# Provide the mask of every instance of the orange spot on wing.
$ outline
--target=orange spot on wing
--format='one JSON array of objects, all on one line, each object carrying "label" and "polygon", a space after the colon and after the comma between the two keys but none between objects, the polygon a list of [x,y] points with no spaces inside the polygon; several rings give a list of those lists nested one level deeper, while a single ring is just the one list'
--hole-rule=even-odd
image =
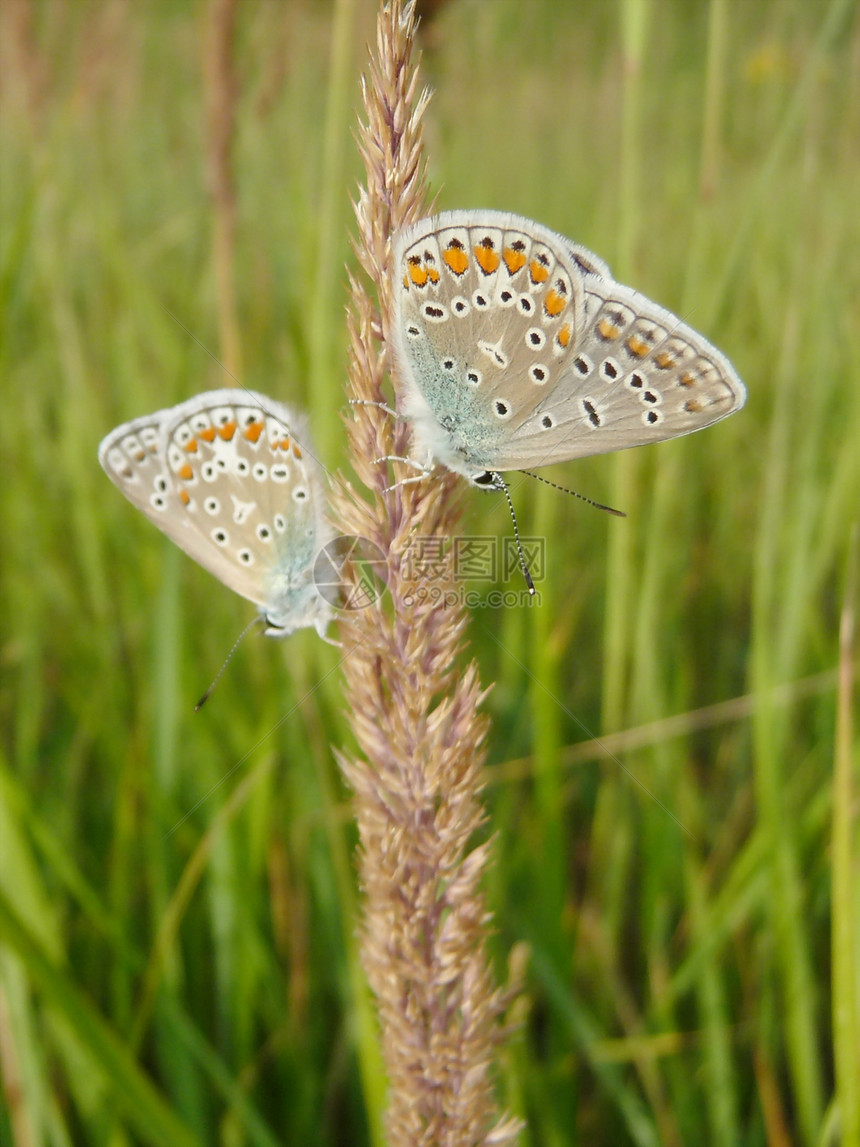
[{"label": "orange spot on wing", "polygon": [[431,283],[436,284],[439,282],[440,275],[439,274],[435,267],[427,267],[426,270],[427,275]]},{"label": "orange spot on wing", "polygon": [[489,241],[474,246],[474,253],[477,261],[484,273],[488,275],[494,273],[498,268],[501,261],[499,255]]},{"label": "orange spot on wing", "polygon": [[217,433],[223,440],[228,441],[232,439],[236,431],[237,427],[235,420],[232,420],[218,427]]},{"label": "orange spot on wing", "polygon": [[179,469],[177,473],[180,478],[186,481],[189,481],[194,477],[193,470],[190,464],[186,462]]},{"label": "orange spot on wing", "polygon": [[179,497],[183,504],[187,507],[191,502],[191,498],[187,491],[183,489],[179,491]]},{"label": "orange spot on wing", "polygon": [[191,438],[184,446],[185,451],[189,453],[197,453],[198,447],[196,438]]},{"label": "orange spot on wing", "polygon": [[503,258],[509,273],[512,276],[518,272],[526,263],[526,256],[522,250],[517,250],[512,247],[507,247],[504,251]]},{"label": "orange spot on wing", "polygon": [[468,267],[468,257],[461,243],[457,240],[452,240],[443,254],[443,260],[452,272],[458,277],[464,274]]},{"label": "orange spot on wing", "polygon": [[684,404],[684,410],[693,413],[699,412],[703,409],[702,404],[699,400],[693,399],[689,399]]},{"label": "orange spot on wing", "polygon": [[567,347],[570,341],[572,330],[570,323],[565,323],[560,329],[556,337],[556,340],[561,347]]},{"label": "orange spot on wing", "polygon": [[669,369],[674,367],[677,364],[670,354],[664,351],[659,354],[655,357],[655,362],[658,368],[663,369]]},{"label": "orange spot on wing", "polygon": [[604,340],[611,341],[617,339],[620,333],[619,327],[610,322],[607,318],[603,318],[597,325],[597,331]]},{"label": "orange spot on wing", "polygon": [[143,462],[146,457],[146,452],[142,449],[135,453],[135,459],[139,462]]},{"label": "orange spot on wing", "polygon": [[626,340],[626,345],[631,354],[639,358],[645,357],[648,353],[649,349],[648,344],[633,334]]},{"label": "orange spot on wing", "polygon": [[294,456],[298,459],[302,459],[302,452],[299,446],[294,443],[292,448]]},{"label": "orange spot on wing", "polygon": [[243,432],[244,437],[253,443],[256,443],[259,439],[262,433],[263,427],[263,421],[257,421],[248,425]]},{"label": "orange spot on wing", "polygon": [[566,300],[555,289],[550,289],[547,293],[544,302],[544,309],[547,315],[551,317],[555,317],[561,313],[566,304]]},{"label": "orange spot on wing", "polygon": [[530,277],[533,283],[537,284],[545,282],[549,276],[549,269],[544,262],[538,259],[533,259],[530,265]]},{"label": "orange spot on wing", "polygon": [[[428,280],[428,272],[421,266],[420,259],[416,256],[408,258],[407,273],[408,277],[416,287],[423,288],[426,284]],[[408,283],[405,279],[405,284],[408,288]]]},{"label": "orange spot on wing", "polygon": [[689,371],[685,371],[679,378],[680,385],[687,387],[692,387],[695,383],[695,378]]},{"label": "orange spot on wing", "polygon": [[285,451],[289,451],[291,443],[289,437],[285,437],[277,444],[277,448]]},{"label": "orange spot on wing", "polygon": [[197,432],[199,437],[208,443],[210,443],[214,441],[216,434],[215,428],[211,426]]}]

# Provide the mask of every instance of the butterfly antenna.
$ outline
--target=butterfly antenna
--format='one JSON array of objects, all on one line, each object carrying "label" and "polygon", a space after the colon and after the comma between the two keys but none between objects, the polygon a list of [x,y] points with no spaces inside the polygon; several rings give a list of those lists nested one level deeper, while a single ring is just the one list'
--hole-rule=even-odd
[{"label": "butterfly antenna", "polygon": [[627,517],[626,513],[595,501],[577,492],[562,486],[533,472],[527,471],[521,471],[525,474],[552,487],[557,490],[575,497],[585,502],[593,507],[619,517]]},{"label": "butterfly antenna", "polygon": [[527,586],[530,595],[534,596],[536,592],[532,577],[527,565],[521,543],[517,520],[512,500],[506,483],[498,472],[493,472],[493,478],[495,487],[504,493],[512,519],[515,540],[520,564]]},{"label": "butterfly antenna", "polygon": [[248,391],[248,389],[205,344],[167,307],[162,303],[162,308],[180,327],[218,366],[222,370],[231,378],[238,388]]},{"label": "butterfly antenna", "polygon": [[223,674],[229,662],[240,644],[253,626],[265,621],[263,616],[259,615],[250,622],[244,628],[228,653],[220,669],[203,695],[194,707],[194,711],[198,712],[206,702]]}]

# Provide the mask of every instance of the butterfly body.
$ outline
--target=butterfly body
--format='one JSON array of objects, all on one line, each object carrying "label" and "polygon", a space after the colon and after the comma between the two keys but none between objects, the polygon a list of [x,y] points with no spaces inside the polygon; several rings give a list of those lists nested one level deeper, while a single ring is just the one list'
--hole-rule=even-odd
[{"label": "butterfly body", "polygon": [[491,211],[452,211],[425,219],[402,231],[395,244],[395,317],[392,346],[402,388],[402,413],[412,421],[418,450],[478,485],[486,485],[489,471],[530,468],[681,436],[709,425],[743,406],[746,391],[726,357],[680,319],[631,288],[615,283],[605,263],[586,249],[522,217]]},{"label": "butterfly body", "polygon": [[181,548],[233,590],[260,607],[270,636],[282,636],[312,624],[323,637],[333,608],[318,594],[313,577],[314,560],[320,549],[336,535],[324,517],[322,470],[310,451],[306,422],[282,404],[255,392],[237,388],[206,392],[182,404],[118,426],[99,445],[99,459],[107,474],[125,496]]}]

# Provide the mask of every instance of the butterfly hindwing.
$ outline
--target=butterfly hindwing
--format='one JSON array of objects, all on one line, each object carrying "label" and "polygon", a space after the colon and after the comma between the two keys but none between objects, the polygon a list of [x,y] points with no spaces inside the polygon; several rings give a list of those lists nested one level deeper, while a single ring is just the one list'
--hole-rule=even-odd
[{"label": "butterfly hindwing", "polygon": [[595,274],[585,276],[587,323],[563,377],[513,435],[508,456],[499,466],[528,467],[667,440],[702,429],[741,407],[745,391],[730,363],[719,351],[677,317],[634,290]]}]

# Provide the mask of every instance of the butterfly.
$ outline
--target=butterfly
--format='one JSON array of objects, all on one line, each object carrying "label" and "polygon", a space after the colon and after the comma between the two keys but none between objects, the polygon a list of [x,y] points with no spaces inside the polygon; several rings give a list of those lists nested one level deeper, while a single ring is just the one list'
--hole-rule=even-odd
[{"label": "butterfly", "polygon": [[499,470],[536,468],[553,463],[670,439],[702,429],[743,407],[746,390],[728,360],[691,327],[635,290],[615,282],[606,264],[586,249],[524,217],[488,210],[447,212],[418,221],[397,235],[394,250],[394,320],[391,340],[403,414],[412,424],[416,445],[426,460],[411,463],[425,473],[438,462],[480,487],[504,488]]},{"label": "butterfly", "polygon": [[208,391],[180,404],[120,425],[104,438],[99,447],[99,459],[107,475],[128,499],[190,556],[234,591],[260,607],[269,636],[285,636],[300,628],[314,626],[322,638],[335,611],[320,594],[314,580],[314,562],[336,533],[326,520],[322,468],[313,455],[306,421],[281,403],[255,392],[239,388]]}]

